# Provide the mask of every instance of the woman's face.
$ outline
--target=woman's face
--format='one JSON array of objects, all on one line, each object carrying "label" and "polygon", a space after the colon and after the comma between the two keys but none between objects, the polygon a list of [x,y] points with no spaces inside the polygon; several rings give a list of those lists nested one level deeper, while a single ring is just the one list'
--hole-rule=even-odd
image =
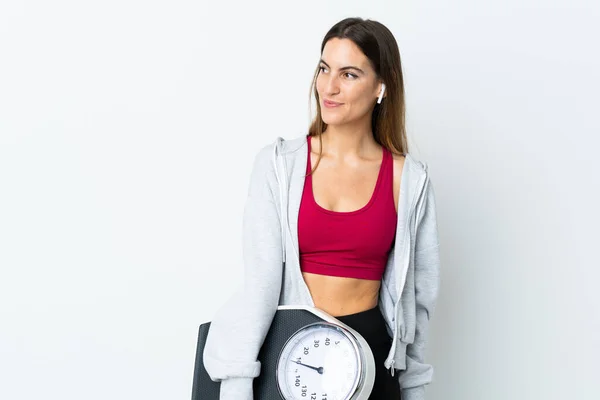
[{"label": "woman's face", "polygon": [[[354,42],[348,39],[333,38],[327,42],[324,48],[319,66],[320,70],[316,82],[316,88],[319,95],[321,110],[321,117],[326,124],[331,125],[345,124],[364,118],[368,113],[369,119],[381,89],[381,83],[376,77],[375,72],[371,67],[368,59]],[[328,100],[342,104],[334,107],[328,107],[326,102]]]}]

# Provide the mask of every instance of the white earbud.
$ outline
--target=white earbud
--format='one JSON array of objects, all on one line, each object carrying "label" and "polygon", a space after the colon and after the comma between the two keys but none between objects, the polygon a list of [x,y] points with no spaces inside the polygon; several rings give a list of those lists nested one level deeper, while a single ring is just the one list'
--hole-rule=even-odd
[{"label": "white earbud", "polygon": [[377,103],[380,104],[382,100],[384,92],[385,92],[385,85],[383,82],[382,85],[381,91],[378,98]]}]

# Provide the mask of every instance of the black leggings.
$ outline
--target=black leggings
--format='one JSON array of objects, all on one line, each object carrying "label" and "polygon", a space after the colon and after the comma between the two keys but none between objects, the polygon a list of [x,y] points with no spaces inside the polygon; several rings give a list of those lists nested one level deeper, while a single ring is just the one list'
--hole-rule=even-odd
[{"label": "black leggings", "polygon": [[376,368],[376,372],[373,389],[368,400],[401,400],[401,394],[397,372],[392,376],[388,369],[385,368],[384,363],[390,349],[392,340],[387,332],[385,320],[378,306],[358,313],[334,317],[360,333],[368,343],[373,353]]}]

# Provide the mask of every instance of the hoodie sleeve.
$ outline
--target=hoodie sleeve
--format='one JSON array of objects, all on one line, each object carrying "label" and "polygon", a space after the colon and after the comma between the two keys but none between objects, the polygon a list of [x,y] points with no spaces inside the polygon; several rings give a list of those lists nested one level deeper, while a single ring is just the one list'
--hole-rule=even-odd
[{"label": "hoodie sleeve", "polygon": [[422,216],[417,221],[417,230],[416,234],[414,268],[416,319],[416,323],[414,341],[407,346],[406,355],[406,368],[399,373],[399,379],[403,400],[425,400],[425,386],[431,382],[433,377],[433,367],[425,362],[425,355],[426,343],[430,318],[434,310],[439,288],[440,264],[438,230],[436,217],[435,196],[433,188],[429,180],[425,189],[421,211]]},{"label": "hoodie sleeve", "polygon": [[261,364],[257,359],[259,351],[268,332],[278,306],[283,271],[282,262],[282,249],[278,207],[274,193],[278,193],[275,181],[275,172],[271,162],[272,148],[273,144],[262,148],[255,157],[251,174],[247,198],[244,209],[242,229],[244,276],[243,285],[217,312],[211,322],[203,354],[203,360],[207,373],[213,381],[220,382],[220,400],[253,400],[253,378],[260,376]]}]

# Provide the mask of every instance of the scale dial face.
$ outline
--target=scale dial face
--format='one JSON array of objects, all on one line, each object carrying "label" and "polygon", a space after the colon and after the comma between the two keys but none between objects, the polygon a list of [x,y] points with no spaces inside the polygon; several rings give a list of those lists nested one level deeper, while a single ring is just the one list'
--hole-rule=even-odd
[{"label": "scale dial face", "polygon": [[363,366],[362,353],[354,336],[344,328],[327,322],[321,322],[305,326],[292,335],[285,344],[279,357],[277,369],[277,383],[282,397],[287,400],[344,400],[351,399],[361,381]]}]

